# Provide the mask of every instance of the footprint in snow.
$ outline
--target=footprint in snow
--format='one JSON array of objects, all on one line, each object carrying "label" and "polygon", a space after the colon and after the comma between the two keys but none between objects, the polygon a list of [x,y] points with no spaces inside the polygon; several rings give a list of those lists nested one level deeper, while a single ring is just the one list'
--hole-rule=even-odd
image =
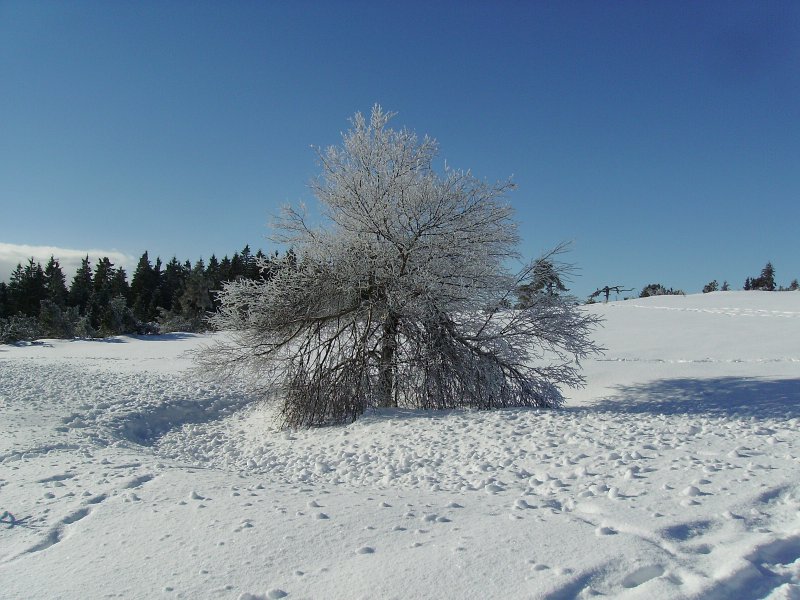
[{"label": "footprint in snow", "polygon": [[622,581],[622,586],[629,589],[639,586],[654,578],[659,577],[664,574],[664,568],[660,565],[648,565],[639,568],[626,576]]},{"label": "footprint in snow", "polygon": [[70,473],[66,473],[62,474],[59,474],[44,478],[36,481],[42,484],[54,482],[61,482],[65,480],[70,479],[75,477],[75,475]]},{"label": "footprint in snow", "polygon": [[46,538],[24,552],[27,554],[32,554],[46,549],[58,543],[64,539],[67,527],[79,521],[87,516],[90,512],[90,508],[84,507],[62,518],[59,523],[48,531]]},{"label": "footprint in snow", "polygon": [[122,489],[132,489],[137,488],[150,481],[155,477],[150,474],[146,474],[141,476],[135,477],[124,485]]},{"label": "footprint in snow", "polygon": [[279,589],[273,589],[262,595],[263,594],[242,593],[238,598],[238,600],[278,600],[287,596],[288,596],[287,592]]},{"label": "footprint in snow", "polygon": [[434,522],[438,519],[438,515],[434,514],[426,514],[420,519],[424,522]]},{"label": "footprint in snow", "polygon": [[682,542],[697,538],[705,533],[712,527],[713,523],[709,520],[700,520],[681,523],[666,527],[660,531],[661,535],[669,539]]},{"label": "footprint in snow", "polygon": [[607,526],[599,526],[595,531],[595,535],[599,537],[604,536],[610,535],[614,535],[618,533],[616,530],[611,527]]}]

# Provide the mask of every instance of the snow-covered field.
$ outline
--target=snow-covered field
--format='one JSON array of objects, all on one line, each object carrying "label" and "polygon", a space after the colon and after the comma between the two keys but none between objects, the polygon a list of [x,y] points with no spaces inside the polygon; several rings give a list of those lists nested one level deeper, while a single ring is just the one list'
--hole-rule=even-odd
[{"label": "snow-covered field", "polygon": [[591,306],[607,320],[597,335],[608,353],[584,364],[589,386],[572,394],[568,407],[559,411],[519,410],[427,414],[402,411],[371,413],[350,426],[308,431],[278,431],[265,411],[236,389],[198,384],[184,374],[192,363],[183,353],[207,341],[206,337],[175,334],[156,338],[123,337],[99,341],[50,341],[28,346],[0,346],[0,514],[7,511],[0,524],[0,595],[4,598],[530,598],[800,598],[800,293],[727,292],[685,297],[661,297]]}]

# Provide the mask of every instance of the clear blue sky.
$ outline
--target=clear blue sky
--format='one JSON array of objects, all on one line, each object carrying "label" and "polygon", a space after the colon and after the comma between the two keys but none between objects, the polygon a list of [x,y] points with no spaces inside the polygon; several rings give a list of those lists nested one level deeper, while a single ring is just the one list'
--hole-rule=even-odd
[{"label": "clear blue sky", "polygon": [[728,280],[737,288],[771,259],[783,284],[800,275],[800,2],[642,2],[180,2],[52,2],[0,0],[0,243],[115,250],[136,258],[146,249],[164,258],[192,259],[233,253],[246,243],[269,250],[266,222],[281,204],[313,200],[306,183],[318,171],[311,146],[336,144],[354,111],[368,112],[374,102],[399,113],[394,123],[437,137],[447,163],[493,181],[512,175],[520,188],[513,194],[525,254],[533,256],[565,239],[575,242],[569,257],[582,271],[571,287],[581,297],[607,283],[639,288],[652,281],[697,292],[709,279]]}]

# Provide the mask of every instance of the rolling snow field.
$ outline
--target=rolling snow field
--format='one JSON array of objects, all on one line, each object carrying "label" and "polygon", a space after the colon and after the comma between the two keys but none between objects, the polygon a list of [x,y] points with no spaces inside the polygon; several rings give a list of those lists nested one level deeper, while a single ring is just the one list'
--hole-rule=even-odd
[{"label": "rolling snow field", "polygon": [[0,596],[4,598],[229,598],[233,599],[294,598],[706,598],[711,599],[800,598],[800,292],[720,292],[703,295],[656,297],[586,307],[606,318],[595,338],[608,350],[604,356],[583,363],[588,387],[571,392],[565,409],[427,413],[402,410],[370,412],[349,426],[287,432],[276,428],[268,410],[234,386],[211,386],[187,375],[193,361],[184,353],[209,341],[209,336],[178,334],[79,341],[51,340],[0,348]]}]

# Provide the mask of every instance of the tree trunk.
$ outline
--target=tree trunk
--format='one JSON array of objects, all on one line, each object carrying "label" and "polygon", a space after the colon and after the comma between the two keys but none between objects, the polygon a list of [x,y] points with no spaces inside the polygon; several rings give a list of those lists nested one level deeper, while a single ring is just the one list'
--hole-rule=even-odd
[{"label": "tree trunk", "polygon": [[377,404],[381,407],[397,407],[397,402],[394,393],[395,365],[395,357],[397,345],[398,316],[390,312],[386,317],[382,326],[381,345],[381,351],[379,367]]}]

